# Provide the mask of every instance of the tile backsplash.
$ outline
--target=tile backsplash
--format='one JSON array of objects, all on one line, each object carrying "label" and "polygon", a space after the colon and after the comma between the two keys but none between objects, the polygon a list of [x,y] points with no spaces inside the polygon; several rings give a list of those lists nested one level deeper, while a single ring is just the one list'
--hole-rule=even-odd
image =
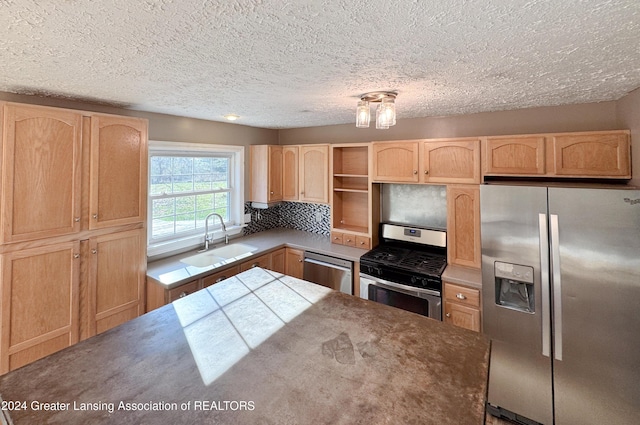
[{"label": "tile backsplash", "polygon": [[260,209],[252,208],[250,202],[245,202],[244,214],[251,214],[251,221],[244,230],[245,235],[259,232],[278,227],[290,228],[325,235],[330,236],[330,206],[322,204],[314,204],[294,202],[283,202],[276,206],[265,209]]}]

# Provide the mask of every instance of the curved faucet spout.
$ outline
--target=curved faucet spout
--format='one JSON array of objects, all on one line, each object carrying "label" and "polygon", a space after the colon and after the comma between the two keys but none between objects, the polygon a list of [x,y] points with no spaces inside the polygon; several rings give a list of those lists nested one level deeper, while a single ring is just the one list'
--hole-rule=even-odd
[{"label": "curved faucet spout", "polygon": [[226,227],[223,218],[220,214],[216,213],[211,213],[206,216],[205,221],[205,229],[204,244],[204,248],[202,251],[208,250],[209,246],[209,242],[211,242],[213,238],[209,234],[209,229],[208,225],[210,217],[214,216],[219,218],[220,223],[225,236],[225,244],[228,244],[228,237]]}]

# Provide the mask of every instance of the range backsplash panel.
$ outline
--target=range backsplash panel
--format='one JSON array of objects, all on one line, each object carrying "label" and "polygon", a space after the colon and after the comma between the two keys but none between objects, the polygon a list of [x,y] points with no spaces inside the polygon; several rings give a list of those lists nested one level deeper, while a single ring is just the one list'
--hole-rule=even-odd
[{"label": "range backsplash panel", "polygon": [[293,202],[284,202],[276,206],[265,209],[260,209],[252,208],[250,201],[245,204],[245,214],[251,214],[251,221],[244,230],[244,234],[246,235],[280,227],[295,229],[330,236],[330,205]]}]

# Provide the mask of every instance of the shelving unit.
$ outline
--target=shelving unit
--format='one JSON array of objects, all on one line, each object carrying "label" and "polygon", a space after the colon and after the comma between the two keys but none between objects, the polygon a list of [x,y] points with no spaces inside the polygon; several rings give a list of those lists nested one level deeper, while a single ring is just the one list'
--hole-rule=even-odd
[{"label": "shelving unit", "polygon": [[331,144],[331,189],[332,205],[331,214],[332,242],[369,249],[377,244],[377,226],[379,219],[373,217],[372,211],[379,211],[372,207],[379,202],[379,186],[371,184],[370,173],[370,144]]}]

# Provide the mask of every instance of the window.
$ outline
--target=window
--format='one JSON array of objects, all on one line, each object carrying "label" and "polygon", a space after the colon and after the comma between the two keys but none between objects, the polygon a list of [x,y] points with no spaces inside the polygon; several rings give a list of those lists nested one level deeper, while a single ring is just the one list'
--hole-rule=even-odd
[{"label": "window", "polygon": [[[211,213],[220,214],[229,230],[228,234],[238,233],[241,229],[243,214],[243,147],[157,142],[151,141],[149,152],[149,218],[148,223],[149,255],[162,253],[184,248],[202,243],[206,216]],[[210,221],[210,229],[219,231],[213,238],[224,237],[218,220]]]}]

